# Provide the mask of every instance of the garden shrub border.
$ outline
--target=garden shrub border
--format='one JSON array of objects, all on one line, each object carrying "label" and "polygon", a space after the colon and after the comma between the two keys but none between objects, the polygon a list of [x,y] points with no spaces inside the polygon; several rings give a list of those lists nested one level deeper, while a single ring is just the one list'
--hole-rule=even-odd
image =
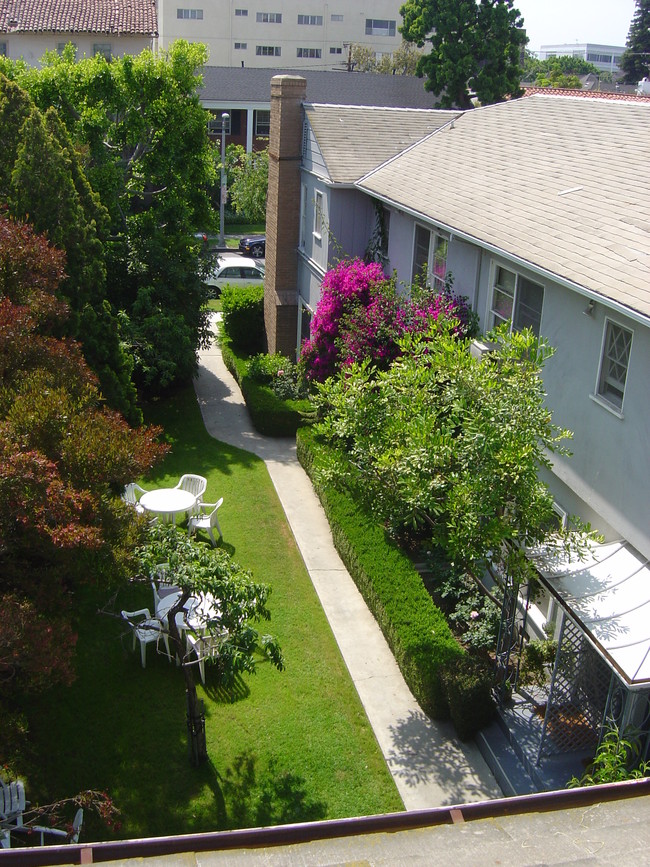
[{"label": "garden shrub border", "polygon": [[412,562],[386,535],[383,529],[364,512],[349,494],[320,484],[316,473],[322,455],[327,448],[316,436],[311,428],[301,428],[297,433],[297,457],[309,476],[320,499],[328,519],[337,551],[377,621],[394,655],[405,680],[422,708],[431,717],[440,719],[449,717],[449,710],[440,675],[442,669],[464,656],[465,652],[454,636],[444,615],[433,602]]},{"label": "garden shrub border", "polygon": [[293,437],[301,426],[308,422],[311,407],[310,400],[282,400],[275,394],[270,386],[260,383],[248,375],[248,354],[233,347],[232,342],[222,329],[219,338],[224,362],[227,368],[238,382],[253,424],[256,430],[263,435],[274,437]]}]

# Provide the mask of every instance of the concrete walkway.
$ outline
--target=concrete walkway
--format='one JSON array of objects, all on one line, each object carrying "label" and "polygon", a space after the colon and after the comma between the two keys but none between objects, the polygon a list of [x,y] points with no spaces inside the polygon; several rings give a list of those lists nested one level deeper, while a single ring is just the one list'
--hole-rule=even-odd
[{"label": "concrete walkway", "polygon": [[224,365],[218,345],[214,344],[201,353],[199,374],[194,386],[207,431],[216,439],[254,453],[264,460],[304,561],[378,742],[407,810],[415,810],[501,797],[501,791],[476,746],[459,742],[450,723],[433,722],[423,713],[404,681],[391,652],[377,624],[335,550],[327,520],[309,479],[297,460],[295,440],[267,438],[254,431],[238,385]]}]

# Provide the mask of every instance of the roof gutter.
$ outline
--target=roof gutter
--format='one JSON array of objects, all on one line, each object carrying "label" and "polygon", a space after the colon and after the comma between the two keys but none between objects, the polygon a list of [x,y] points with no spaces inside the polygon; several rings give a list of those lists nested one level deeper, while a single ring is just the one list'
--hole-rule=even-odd
[{"label": "roof gutter", "polygon": [[623,782],[490,800],[475,803],[390,814],[252,829],[134,840],[5,850],[0,851],[0,867],[36,867],[42,865],[85,864],[141,858],[156,858],[183,853],[217,851],[270,847],[384,832],[388,833],[525,813],[572,809],[610,801],[650,795],[650,778]]}]

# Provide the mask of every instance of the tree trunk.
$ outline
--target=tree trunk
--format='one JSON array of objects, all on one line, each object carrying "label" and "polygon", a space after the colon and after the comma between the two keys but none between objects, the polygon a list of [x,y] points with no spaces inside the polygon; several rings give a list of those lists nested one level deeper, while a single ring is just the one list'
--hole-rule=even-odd
[{"label": "tree trunk", "polygon": [[205,729],[205,719],[203,702],[198,699],[192,668],[186,659],[185,649],[176,621],[176,614],[182,611],[191,594],[185,590],[175,606],[168,613],[168,629],[170,641],[170,648],[180,662],[186,686],[187,712],[188,746],[188,752],[191,762],[198,766],[207,760],[207,749]]}]

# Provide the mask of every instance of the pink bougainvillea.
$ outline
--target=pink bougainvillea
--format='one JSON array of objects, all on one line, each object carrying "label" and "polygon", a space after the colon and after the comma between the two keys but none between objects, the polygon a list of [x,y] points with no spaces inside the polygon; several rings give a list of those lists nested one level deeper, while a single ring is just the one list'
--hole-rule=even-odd
[{"label": "pink bougainvillea", "polygon": [[386,277],[378,263],[367,264],[358,259],[340,264],[326,274],[322,284],[322,296],[311,324],[310,338],[303,343],[301,357],[307,379],[322,382],[347,365],[368,358],[381,367],[387,366],[400,352],[398,341],[405,333],[423,333],[441,316],[455,321],[454,330],[461,337],[470,335],[475,327],[474,317],[464,298],[454,295],[448,288],[436,294],[429,292],[419,293],[416,299],[405,298],[396,291],[394,281]]}]

